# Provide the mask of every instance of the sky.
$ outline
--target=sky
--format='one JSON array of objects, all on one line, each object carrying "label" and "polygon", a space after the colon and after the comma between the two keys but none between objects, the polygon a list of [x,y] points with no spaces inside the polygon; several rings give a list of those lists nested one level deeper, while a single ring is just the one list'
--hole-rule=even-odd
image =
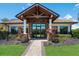
[{"label": "sky", "polygon": [[[72,19],[73,21],[77,21],[77,17],[79,12],[79,4],[75,3],[41,3],[41,4],[50,9],[59,14],[61,16],[58,18],[63,19]],[[17,14],[27,8],[33,4],[34,3],[0,3],[0,22],[1,20],[1,19],[5,18],[12,19],[16,19],[16,16],[15,18],[16,14]],[[78,27],[79,29],[79,25],[77,24],[72,26],[74,27],[72,28],[74,28]]]}]

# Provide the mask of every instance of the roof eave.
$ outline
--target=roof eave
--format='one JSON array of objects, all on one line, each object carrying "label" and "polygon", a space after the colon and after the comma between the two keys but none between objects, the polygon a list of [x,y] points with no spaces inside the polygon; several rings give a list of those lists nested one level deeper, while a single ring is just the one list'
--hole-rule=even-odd
[{"label": "roof eave", "polygon": [[55,19],[59,17],[59,16],[60,15],[55,12],[42,5],[38,3],[36,3],[31,6],[27,8],[21,12],[16,15],[17,18],[19,18],[19,16],[20,16],[25,12],[34,7],[37,5],[38,5],[45,9],[52,14],[53,14],[57,17]]}]

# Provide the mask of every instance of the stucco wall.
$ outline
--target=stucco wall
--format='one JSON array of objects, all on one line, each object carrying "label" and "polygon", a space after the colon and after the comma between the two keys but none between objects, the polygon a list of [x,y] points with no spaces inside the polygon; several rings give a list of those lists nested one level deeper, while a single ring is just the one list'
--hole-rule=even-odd
[{"label": "stucco wall", "polygon": [[70,24],[52,24],[52,26],[70,26]]}]

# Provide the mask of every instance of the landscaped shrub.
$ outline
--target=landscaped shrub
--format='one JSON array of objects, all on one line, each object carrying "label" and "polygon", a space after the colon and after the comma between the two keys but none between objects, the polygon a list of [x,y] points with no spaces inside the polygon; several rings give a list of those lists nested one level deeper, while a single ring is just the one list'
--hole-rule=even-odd
[{"label": "landscaped shrub", "polygon": [[58,34],[57,33],[57,29],[53,28],[51,29],[47,29],[47,32],[49,36],[49,41],[56,43],[59,43]]},{"label": "landscaped shrub", "polygon": [[79,40],[79,28],[77,29],[72,30],[72,33],[74,38],[78,38]]},{"label": "landscaped shrub", "polygon": [[23,43],[28,42],[29,41],[28,34],[18,34],[15,39],[21,41]]},{"label": "landscaped shrub", "polygon": [[58,35],[56,34],[49,34],[49,41],[51,41],[55,43],[59,43]]},{"label": "landscaped shrub", "polygon": [[17,36],[17,34],[9,34],[8,37],[9,40],[14,40]]},{"label": "landscaped shrub", "polygon": [[71,35],[72,34],[58,34],[59,38],[58,36],[60,43],[64,43],[65,40],[70,40],[72,38]]},{"label": "landscaped shrub", "polygon": [[22,34],[21,40],[22,38],[21,42],[24,43],[29,41],[28,34]]},{"label": "landscaped shrub", "polygon": [[5,40],[3,39],[8,39],[8,32],[6,31],[0,31],[0,39]]},{"label": "landscaped shrub", "polygon": [[6,25],[0,24],[0,39],[5,40],[3,39],[8,39],[8,30]]},{"label": "landscaped shrub", "polygon": [[59,34],[57,35],[61,38],[71,38],[71,34]]}]

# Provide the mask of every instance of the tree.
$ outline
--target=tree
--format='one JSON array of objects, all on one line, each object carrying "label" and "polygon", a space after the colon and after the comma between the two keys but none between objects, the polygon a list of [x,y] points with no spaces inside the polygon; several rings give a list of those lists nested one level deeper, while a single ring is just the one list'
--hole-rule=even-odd
[{"label": "tree", "polygon": [[72,31],[73,37],[78,38],[79,38],[79,28],[77,29],[73,29]]},{"label": "tree", "polygon": [[10,20],[8,18],[4,18],[0,20],[2,20],[2,22],[6,22]]},{"label": "tree", "polygon": [[[0,24],[0,31],[7,31],[6,27],[8,26],[4,24]],[[10,20],[8,18],[4,18],[0,20],[4,23]]]},{"label": "tree", "polygon": [[79,12],[77,18],[79,24]]}]

